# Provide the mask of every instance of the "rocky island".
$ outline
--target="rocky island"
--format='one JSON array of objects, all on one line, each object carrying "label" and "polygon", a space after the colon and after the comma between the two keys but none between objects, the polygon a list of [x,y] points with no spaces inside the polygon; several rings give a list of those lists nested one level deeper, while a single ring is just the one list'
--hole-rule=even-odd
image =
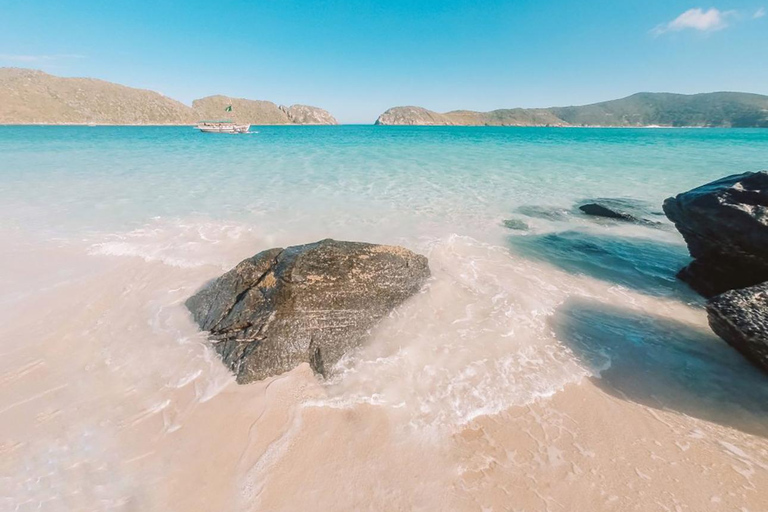
[{"label": "rocky island", "polygon": [[[218,119],[229,117],[236,121],[256,125],[285,124],[338,124],[329,112],[317,107],[296,105],[290,107],[278,106],[272,102],[215,96],[195,100],[191,107],[153,91],[129,87],[97,79],[57,77],[37,70],[14,68],[0,68],[0,124],[90,124],[121,125],[182,125],[193,124],[202,119]],[[225,112],[225,107],[233,105],[232,114]]]},{"label": "rocky island", "polygon": [[663,93],[640,93],[621,99],[580,106],[541,108],[522,108],[502,109],[486,112],[459,110],[443,113],[434,112],[421,107],[412,106],[394,107],[381,114],[375,123],[379,125],[448,125],[471,126],[546,126],[643,127],[653,126],[670,127],[768,127],[768,96],[735,92],[716,92],[690,95]]}]

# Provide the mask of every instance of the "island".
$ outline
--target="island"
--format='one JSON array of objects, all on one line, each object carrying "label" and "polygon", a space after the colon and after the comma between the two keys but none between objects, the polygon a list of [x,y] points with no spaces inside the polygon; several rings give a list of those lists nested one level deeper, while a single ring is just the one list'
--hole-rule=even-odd
[{"label": "island", "polygon": [[567,127],[571,126],[612,127],[701,127],[768,128],[768,96],[737,92],[717,92],[687,95],[681,94],[643,92],[625,98],[582,106],[502,109],[486,112],[463,110],[439,113],[421,107],[411,106],[394,107],[381,114],[376,121],[376,125],[447,125],[470,126],[544,126]]},{"label": "island", "polygon": [[190,106],[154,91],[129,87],[97,79],[60,77],[36,70],[16,68],[0,68],[0,124],[127,125],[191,125],[202,119],[216,119],[229,118],[234,121],[256,125],[337,124],[336,119],[327,111],[317,107],[303,105],[279,106],[272,102],[228,97],[219,95],[195,100]]}]

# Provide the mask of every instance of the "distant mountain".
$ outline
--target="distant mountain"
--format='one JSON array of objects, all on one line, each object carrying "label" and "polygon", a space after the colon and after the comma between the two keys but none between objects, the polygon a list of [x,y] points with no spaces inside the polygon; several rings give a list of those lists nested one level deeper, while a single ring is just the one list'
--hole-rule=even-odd
[{"label": "distant mountain", "polygon": [[768,96],[747,93],[727,92],[687,95],[666,93],[638,93],[626,98],[582,106],[543,108],[539,109],[505,109],[488,112],[458,111],[438,113],[419,107],[397,107],[389,109],[377,119],[376,124],[387,125],[476,125],[499,126],[597,126],[620,127],[660,126],[683,127],[768,127]]},{"label": "distant mountain", "polygon": [[[219,119],[223,117],[230,118],[238,122],[254,124],[337,124],[336,119],[328,112],[320,108],[302,105],[294,105],[290,107],[279,106],[274,103],[267,101],[234,98],[218,95],[204,98],[193,101],[192,107],[199,119]],[[232,106],[232,112],[225,111],[228,105]]]},{"label": "distant mountain", "polygon": [[[192,107],[152,91],[128,87],[100,80],[87,78],[67,78],[50,75],[41,71],[15,68],[0,68],[0,124],[105,124],[176,125],[192,124],[203,118],[211,119],[231,118],[252,124],[336,124],[336,120],[327,111],[314,107],[298,105],[283,107],[267,101],[233,99],[222,96],[213,96],[194,101]],[[224,111],[229,104],[233,106],[232,113]]]},{"label": "distant mountain", "polygon": [[83,124],[87,123],[108,124],[192,124],[195,120],[194,113],[188,106],[155,92],[132,88],[96,79],[84,78],[65,78],[53,76],[40,71],[14,68],[0,68],[0,123],[5,124]]}]

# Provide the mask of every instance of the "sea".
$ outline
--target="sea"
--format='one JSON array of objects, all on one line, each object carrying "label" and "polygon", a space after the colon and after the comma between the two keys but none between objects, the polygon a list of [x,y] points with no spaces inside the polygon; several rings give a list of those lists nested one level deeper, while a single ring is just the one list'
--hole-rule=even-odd
[{"label": "sea", "polygon": [[[683,239],[661,212],[664,199],[726,175],[768,169],[768,130],[365,126],[257,126],[245,135],[203,134],[189,127],[0,126],[0,510],[48,510],[768,510],[768,378],[710,332],[702,299],[674,276],[690,259]],[[185,298],[242,260],[266,249],[314,242],[325,238],[399,245],[428,256],[432,275],[424,290],[385,319],[365,346],[344,358],[326,381],[315,377],[306,365],[264,382],[238,387],[184,307]],[[644,221],[626,222],[587,216],[577,206],[607,197]]]}]

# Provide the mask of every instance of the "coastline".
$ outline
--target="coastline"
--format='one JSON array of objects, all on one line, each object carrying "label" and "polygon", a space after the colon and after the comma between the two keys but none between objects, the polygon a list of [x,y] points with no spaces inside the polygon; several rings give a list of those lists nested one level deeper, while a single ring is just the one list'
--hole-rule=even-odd
[{"label": "coastline", "polygon": [[[712,416],[708,405],[684,387],[666,387],[675,380],[652,383],[643,374],[625,375],[627,366],[570,384],[551,394],[481,414],[464,423],[414,427],[411,407],[337,400],[348,392],[319,382],[306,363],[280,376],[239,387],[217,359],[202,357],[210,350],[183,308],[184,297],[219,270],[208,267],[180,269],[155,261],[101,256],[79,270],[70,283],[29,296],[0,327],[4,339],[31,336],[35,341],[15,349],[0,365],[12,400],[1,409],[19,419],[1,424],[0,431],[11,443],[4,447],[3,473],[19,481],[36,476],[27,473],[26,462],[43,452],[58,470],[26,488],[30,498],[44,502],[54,498],[74,509],[108,503],[119,508],[254,511],[409,509],[451,510],[504,509],[513,495],[518,508],[544,511],[568,503],[573,510],[628,510],[647,503],[681,503],[696,510],[766,509],[768,496],[768,427],[761,416],[734,405]],[[73,265],[78,251],[50,246],[34,251],[34,261]],[[40,307],[45,307],[54,330],[28,329]],[[173,361],[181,367],[156,374],[143,362],[146,358]],[[63,438],[72,447],[98,446],[67,453],[52,448]],[[14,258],[29,259],[23,240],[17,240]],[[125,296],[140,274],[144,286]],[[389,343],[385,329],[372,344]],[[700,312],[689,311],[689,321],[701,323]],[[297,479],[308,492],[294,492]],[[64,481],[67,494],[55,494]],[[126,310],[140,312],[139,316],[125,317]],[[72,425],[86,425],[90,436]],[[108,485],[118,475],[119,486]]]},{"label": "coastline", "polygon": [[[760,168],[768,147],[768,132],[723,131],[568,131],[546,130],[442,129],[382,129],[348,126],[341,129],[269,130],[268,144],[223,137],[206,140],[187,130],[126,128],[93,132],[79,128],[3,130],[4,179],[0,181],[0,282],[0,385],[0,478],[0,505],[52,510],[232,510],[464,510],[519,508],[529,511],[658,509],[729,510],[768,508],[768,387],[763,375],[709,329],[702,301],[673,276],[689,260],[683,239],[656,211],[665,197],[718,176],[733,166]],[[184,305],[204,284],[263,250],[330,238],[398,245],[427,256],[432,276],[424,289],[378,324],[369,343],[341,362],[330,380],[318,379],[306,363],[275,377],[240,387]],[[632,224],[581,215],[575,205],[586,198],[636,199],[659,224]]]},{"label": "coastline", "polygon": [[[395,127],[450,127],[465,128],[469,127],[486,128],[555,128],[564,129],[575,128],[606,129],[722,129],[727,130],[731,129],[742,130],[748,129],[761,130],[767,129],[762,127],[701,126],[664,126],[658,125],[636,126],[583,125],[562,126],[536,125],[505,125],[445,124],[388,124],[366,123],[349,123],[327,124],[308,123],[300,124],[296,123],[284,124],[269,124],[249,123],[253,126],[315,126],[319,127],[332,126],[372,126]],[[0,123],[0,127],[47,126],[110,127],[190,127],[195,128],[197,124],[121,124],[99,123]]]}]

